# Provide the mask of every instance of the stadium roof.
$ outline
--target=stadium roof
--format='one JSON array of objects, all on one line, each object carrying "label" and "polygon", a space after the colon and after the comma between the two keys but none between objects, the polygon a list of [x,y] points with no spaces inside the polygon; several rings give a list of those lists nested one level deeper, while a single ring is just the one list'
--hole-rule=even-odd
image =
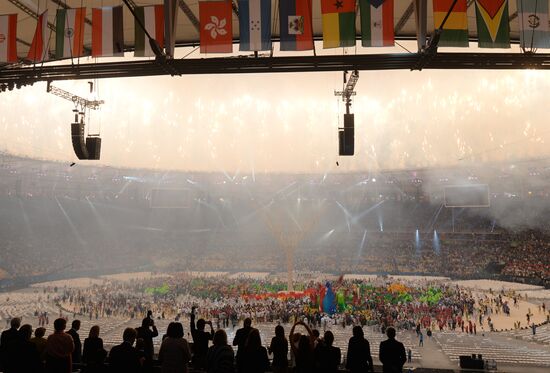
[{"label": "stadium roof", "polygon": [[[324,49],[318,44],[317,51],[295,52],[280,52],[278,44],[274,44],[272,51],[259,55],[266,58],[226,58],[228,57],[251,57],[251,52],[238,52],[238,45],[233,45],[234,54],[216,55],[205,55],[191,49],[192,55],[184,59],[181,54],[168,61],[156,61],[151,58],[113,59],[99,59],[81,58],[77,61],[65,61],[60,64],[40,64],[39,69],[27,63],[12,65],[0,72],[0,89],[19,87],[39,81],[145,76],[195,74],[324,71],[402,69],[406,70],[439,69],[550,69],[550,54],[538,53],[518,53],[519,49],[505,50],[478,49],[475,42],[477,38],[474,0],[467,0],[468,9],[467,14],[471,48],[452,49],[444,48],[435,53],[416,53],[416,45],[409,42],[409,48],[363,48],[358,41],[355,48],[349,48],[342,54],[342,48]],[[123,0],[5,0],[0,2],[0,14],[18,13],[18,54],[20,58],[25,57],[32,41],[38,15],[47,8],[49,27],[54,30],[55,14],[57,9],[68,7],[86,7],[86,18],[84,44],[89,56],[91,45],[91,7],[121,5]],[[197,47],[199,43],[198,0],[177,0],[178,8],[176,35],[176,46]],[[416,40],[416,26],[414,0],[395,0],[394,25],[397,40]],[[129,52],[134,49],[134,21],[128,7],[124,5],[124,31],[125,49]],[[519,26],[516,1],[509,1],[510,37],[513,44],[519,41]],[[312,0],[313,33],[316,40],[322,40],[322,26],[320,0]],[[277,41],[279,37],[278,2],[272,0],[272,40]],[[239,43],[238,10],[237,0],[233,0],[233,44]],[[417,0],[427,4],[427,35],[432,34],[434,29],[432,10],[432,0]],[[127,0],[132,5],[139,6],[161,4],[162,0]],[[356,16],[356,38],[360,38],[360,18]],[[56,43],[50,42],[50,53],[54,48]]]},{"label": "stadium roof", "polygon": [[[55,10],[66,7],[86,7],[85,45],[91,47],[91,11],[93,7],[119,5],[123,4],[122,0],[5,0],[0,2],[0,14],[18,13],[18,52],[20,56],[26,55],[33,37],[37,15],[49,8],[48,20],[53,30],[55,21]],[[179,10],[177,24],[176,40],[179,45],[197,45],[199,40],[198,21],[199,14],[198,5],[199,0],[178,0]],[[397,39],[414,39],[416,35],[416,27],[413,0],[395,0],[394,27]],[[131,13],[125,5],[124,10],[124,38],[126,47],[131,50],[134,45],[134,23]],[[322,29],[320,0],[312,0],[313,22],[313,32],[316,38],[322,38]],[[517,6],[515,1],[510,1],[509,6],[511,39],[516,42],[519,38],[519,22],[517,16]],[[468,0],[468,20],[469,34],[472,39],[477,39],[474,0]],[[273,38],[277,39],[279,35],[278,12],[277,1],[272,0],[272,30]],[[234,2],[233,25],[233,37],[236,42],[239,37],[237,9],[236,1]],[[163,3],[161,0],[131,0],[130,3],[139,6]],[[428,0],[428,30],[433,32],[432,0]],[[356,17],[356,28],[358,35],[360,32],[360,18]],[[380,48],[381,53],[385,50]]]}]

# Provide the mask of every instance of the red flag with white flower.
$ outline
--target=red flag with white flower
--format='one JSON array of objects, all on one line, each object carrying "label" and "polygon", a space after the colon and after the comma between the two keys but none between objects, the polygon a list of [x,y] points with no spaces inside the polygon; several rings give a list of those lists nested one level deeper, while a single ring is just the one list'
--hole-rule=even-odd
[{"label": "red flag with white flower", "polygon": [[232,53],[233,49],[232,30],[232,7],[230,1],[205,1],[199,2],[200,24],[200,53]]}]

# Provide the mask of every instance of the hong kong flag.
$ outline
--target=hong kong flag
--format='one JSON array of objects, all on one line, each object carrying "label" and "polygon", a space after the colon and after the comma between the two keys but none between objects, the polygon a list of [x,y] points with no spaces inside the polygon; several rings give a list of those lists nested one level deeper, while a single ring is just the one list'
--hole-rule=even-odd
[{"label": "hong kong flag", "polygon": [[204,1],[199,2],[200,24],[200,53],[232,53],[233,49],[232,38],[232,10],[231,1]]}]

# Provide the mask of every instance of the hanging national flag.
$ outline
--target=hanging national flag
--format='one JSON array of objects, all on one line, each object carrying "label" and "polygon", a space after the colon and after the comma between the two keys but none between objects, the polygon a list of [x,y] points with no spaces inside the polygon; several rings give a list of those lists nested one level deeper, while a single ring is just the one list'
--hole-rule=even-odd
[{"label": "hanging national flag", "polygon": [[70,58],[83,56],[84,52],[83,44],[84,40],[84,32],[85,8],[77,8],[73,9],[58,9],[56,16],[56,49],[55,58]]},{"label": "hanging national flag", "polygon": [[232,36],[232,5],[231,1],[223,0],[225,1],[203,1],[199,2],[200,32],[200,53],[230,53],[233,51]]},{"label": "hanging national flag", "polygon": [[279,6],[280,8],[279,14],[280,18],[280,51],[288,51],[313,50],[312,21],[312,0],[280,0]]},{"label": "hanging national flag", "polygon": [[47,17],[48,15],[48,9],[39,16],[32,43],[27,56],[27,59],[33,62],[39,62],[43,61],[48,60],[49,56],[49,42],[51,30],[48,27]]},{"label": "hanging national flag", "polygon": [[6,63],[10,63],[17,62],[16,31],[17,33],[17,14],[11,14],[9,15],[0,15],[0,62]]},{"label": "hanging national flag", "polygon": [[166,55],[172,58],[174,57],[174,53],[175,45],[177,21],[178,8],[176,0],[164,0],[165,34],[165,51]]},{"label": "hanging national flag", "polygon": [[375,47],[394,46],[394,25],[393,21],[394,13],[394,0],[360,0],[360,16],[361,22],[362,44],[363,47]]},{"label": "hanging national flag", "polygon": [[[156,40],[162,50],[164,46],[164,9],[163,5],[156,5],[152,6],[136,7],[135,10],[136,15],[152,38]],[[155,56],[155,54],[151,48],[149,40],[143,30],[137,22],[135,22],[135,50],[134,57],[148,57]]]},{"label": "hanging national flag", "polygon": [[240,51],[250,51],[271,50],[271,0],[238,0],[239,14]]},{"label": "hanging national flag", "polygon": [[123,17],[123,6],[116,6],[114,7],[93,8],[92,13],[92,57],[111,57],[109,56],[124,57]]},{"label": "hanging national flag", "polygon": [[[458,0],[455,5],[444,26],[438,45],[444,47],[468,47],[469,45],[468,25],[467,14],[467,4],[466,0]],[[438,30],[449,11],[454,1],[455,0],[433,0],[433,8],[434,28]]]},{"label": "hanging national flag", "polygon": [[518,0],[517,4],[519,24],[520,42],[520,46],[523,48],[550,48],[550,35],[548,27],[548,2],[539,0]]},{"label": "hanging national flag", "polygon": [[478,37],[478,45],[482,48],[510,48],[509,23],[508,0],[476,0],[476,18]]},{"label": "hanging national flag", "polygon": [[321,5],[323,32],[323,48],[331,48],[355,46],[355,0],[321,0]]}]

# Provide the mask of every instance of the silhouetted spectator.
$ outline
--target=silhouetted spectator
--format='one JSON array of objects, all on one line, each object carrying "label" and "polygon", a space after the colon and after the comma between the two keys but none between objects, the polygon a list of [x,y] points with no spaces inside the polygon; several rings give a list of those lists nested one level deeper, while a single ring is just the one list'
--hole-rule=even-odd
[{"label": "silhouetted spectator", "polygon": [[405,349],[403,344],[395,339],[396,333],[395,329],[393,327],[389,327],[386,332],[388,339],[380,343],[379,358],[383,365],[383,373],[401,373],[403,366],[407,360]]},{"label": "silhouetted spectator", "polygon": [[108,360],[110,368],[110,372],[115,373],[123,372],[128,373],[140,373],[141,365],[137,351],[133,346],[137,336],[136,330],[132,328],[125,328],[123,335],[123,341],[121,344],[114,347],[110,351]]},{"label": "silhouetted spectator", "polygon": [[182,324],[178,322],[171,322],[167,329],[167,334],[161,345],[159,352],[159,359],[161,363],[161,369],[162,373],[186,373],[188,370],[187,365],[191,358],[191,354],[188,342],[184,337],[184,332]]},{"label": "silhouetted spectator", "polygon": [[135,329],[137,333],[137,338],[143,339],[145,356],[146,361],[146,365],[151,365],[152,359],[153,361],[154,351],[153,338],[158,337],[158,331],[154,323],[154,319],[150,317],[145,317],[142,321],[141,327]]},{"label": "silhouetted spectator", "polygon": [[[38,373],[43,371],[43,366],[38,352],[35,345],[30,340],[32,333],[32,326],[27,324],[20,327],[19,332],[19,337],[13,343],[8,346],[8,350],[11,356],[11,360],[13,361],[12,371],[19,373]],[[4,372],[8,373],[10,372],[7,368]]]},{"label": "silhouetted spectator", "polygon": [[102,370],[103,366],[107,353],[103,346],[103,340],[99,337],[100,329],[99,325],[93,325],[89,332],[89,337],[84,340],[84,346],[83,351],[82,360],[86,365],[85,373],[98,372]]},{"label": "silhouetted spectator", "polygon": [[272,369],[273,373],[287,373],[288,369],[288,341],[284,334],[284,328],[280,325],[275,326],[275,335],[272,339],[269,348],[269,352],[273,354]]},{"label": "silhouetted spectator", "polygon": [[315,348],[314,352],[316,365],[316,371],[326,373],[333,373],[337,372],[341,359],[341,352],[339,348],[333,346],[334,338],[334,334],[330,331],[326,331],[322,340],[320,340]]},{"label": "silhouetted spectator", "polygon": [[0,336],[0,368],[3,368],[7,373],[11,368],[11,364],[12,360],[13,360],[8,351],[8,346],[17,341],[19,337],[18,329],[19,329],[21,323],[21,319],[16,317],[10,320],[10,329],[3,331]]},{"label": "silhouetted spectator", "polygon": [[314,337],[312,332],[310,328],[305,323],[300,321],[295,323],[291,329],[289,338],[294,341],[294,330],[297,325],[302,325],[307,331],[309,336],[303,335],[300,336],[297,346],[293,343],[291,343],[291,346],[294,356],[295,365],[294,370],[295,373],[307,373],[314,372],[315,368],[315,365],[313,349],[313,343]]},{"label": "silhouetted spectator", "polygon": [[46,371],[49,373],[63,373],[72,371],[72,354],[74,350],[74,345],[73,338],[68,334],[64,332],[66,325],[66,319],[59,318],[54,321],[54,333],[49,336],[46,343],[45,353],[46,359]]},{"label": "silhouetted spectator", "polygon": [[[202,369],[206,368],[206,356],[208,352],[208,346],[209,340],[212,340],[214,335],[212,324],[210,321],[208,323],[202,318],[197,321],[195,326],[195,307],[192,307],[192,311],[190,317],[190,323],[191,333],[193,340],[193,352],[192,361],[194,369]],[[210,327],[210,332],[205,332],[205,327],[207,323]]]},{"label": "silhouetted spectator", "polygon": [[262,346],[260,334],[257,329],[252,329],[249,334],[243,352],[243,357],[242,355],[243,363],[242,368],[244,373],[261,373],[269,370],[270,366],[266,348]]},{"label": "silhouetted spectator", "polygon": [[237,368],[239,372],[242,370],[242,365],[243,363],[242,359],[242,355],[248,336],[252,329],[251,324],[251,318],[245,318],[243,324],[243,328],[238,329],[234,338],[233,342],[233,346],[238,346],[236,358]]},{"label": "silhouetted spectator", "polygon": [[370,350],[370,344],[364,337],[364,333],[361,326],[355,326],[352,331],[353,335],[350,339],[348,345],[346,368],[353,372],[351,373],[369,371],[374,373],[373,362]]},{"label": "silhouetted spectator", "polygon": [[208,349],[207,356],[207,373],[234,373],[234,353],[232,348],[227,344],[227,335],[223,329],[220,329],[215,332],[213,340],[213,345]]},{"label": "silhouetted spectator", "polygon": [[30,341],[31,343],[35,344],[38,353],[42,362],[44,359],[44,353],[46,345],[47,340],[44,337],[46,330],[44,327],[40,327],[36,329],[35,328],[34,337],[35,338],[31,338]]},{"label": "silhouetted spectator", "polygon": [[71,324],[71,329],[66,333],[68,334],[73,338],[74,346],[74,350],[72,356],[72,362],[75,363],[79,363],[81,362],[82,352],[82,345],[78,331],[80,328],[81,323],[80,320],[73,320]]}]

